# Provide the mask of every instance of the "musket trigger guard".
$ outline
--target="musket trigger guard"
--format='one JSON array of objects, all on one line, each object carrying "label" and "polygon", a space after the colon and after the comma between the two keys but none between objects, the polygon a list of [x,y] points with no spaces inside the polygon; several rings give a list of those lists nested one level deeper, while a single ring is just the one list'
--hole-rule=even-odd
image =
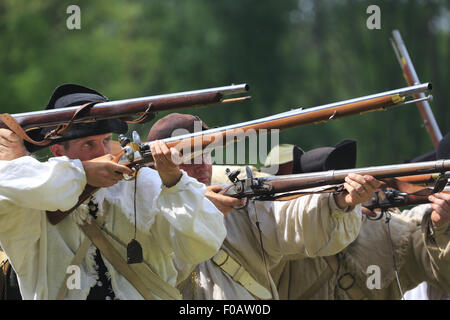
[{"label": "musket trigger guard", "polygon": [[367,219],[373,221],[377,221],[381,219],[384,215],[383,209],[380,213],[373,211],[371,211],[377,215],[376,217],[372,217],[368,215],[366,215]]},{"label": "musket trigger guard", "polygon": [[247,198],[245,198],[245,204],[243,206],[239,207],[233,207],[233,209],[238,210],[244,209],[248,207],[249,199]]},{"label": "musket trigger guard", "polygon": [[381,206],[381,200],[378,190],[376,193],[375,191],[373,198],[377,205],[381,208],[381,212],[379,213],[378,213],[373,210],[371,210],[372,212],[376,214],[375,218],[369,215],[366,215],[367,219],[373,221],[377,221],[381,219],[384,215],[384,213],[385,209]]},{"label": "musket trigger guard", "polygon": [[136,167],[132,167],[131,170],[133,170],[133,174],[131,176],[124,173],[122,174],[123,176],[125,181],[132,181],[136,179],[140,168],[139,166],[134,166]]}]

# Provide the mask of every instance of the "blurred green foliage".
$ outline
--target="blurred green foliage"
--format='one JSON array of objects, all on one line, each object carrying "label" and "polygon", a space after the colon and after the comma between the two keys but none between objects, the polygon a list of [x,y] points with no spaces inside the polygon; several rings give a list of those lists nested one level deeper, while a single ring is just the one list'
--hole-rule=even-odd
[{"label": "blurred green foliage", "polygon": [[[2,85],[0,92],[1,112],[17,113],[43,109],[55,87],[63,83],[79,83],[98,90],[113,100],[206,88],[245,82],[250,84],[251,102],[180,111],[199,115],[209,126],[220,126],[258,118],[298,107],[311,107],[407,86],[389,41],[393,29],[400,30],[421,81],[434,84],[432,108],[442,133],[446,135],[450,122],[446,109],[450,104],[450,90],[446,89],[450,79],[450,1],[398,0],[383,1],[333,0],[322,1],[304,0],[263,1],[199,0],[130,1],[120,0],[75,1],[47,0],[1,0],[0,5],[0,81]],[[290,129],[282,132],[280,143],[295,143],[306,150],[316,147],[333,145],[344,139],[358,140],[358,166],[399,163],[432,150],[433,146],[415,104],[385,111],[355,116],[326,123]],[[381,30],[370,30],[366,27],[367,7],[374,4],[381,8]],[[69,16],[65,9],[74,3],[81,8],[81,30],[69,30],[65,24]],[[130,127],[146,137],[150,124]]]}]

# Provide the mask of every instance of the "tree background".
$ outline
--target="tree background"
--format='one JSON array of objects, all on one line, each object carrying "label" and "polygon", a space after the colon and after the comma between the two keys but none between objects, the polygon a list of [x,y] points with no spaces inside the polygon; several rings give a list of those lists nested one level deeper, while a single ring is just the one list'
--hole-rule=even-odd
[{"label": "tree background", "polygon": [[[450,2],[443,0],[369,0],[268,0],[264,1],[198,0],[131,1],[119,0],[76,1],[46,0],[1,0],[0,5],[0,81],[2,85],[0,92],[1,112],[16,113],[43,109],[55,87],[63,83],[78,83],[94,88],[113,100],[213,87],[248,82],[253,99],[248,102],[183,111],[199,115],[209,126],[220,126],[255,119],[299,107],[312,107],[407,86],[389,40],[393,28],[400,31],[421,81],[432,82],[434,99],[431,106],[443,135],[447,133],[450,122],[446,109],[450,102],[449,80],[450,26]],[[408,105],[384,111],[349,117],[326,123],[289,129],[281,133],[280,142],[296,144],[305,150],[322,146],[331,146],[344,139],[358,140],[358,166],[400,163],[434,149],[416,106]],[[381,10],[381,30],[369,30],[365,24],[369,16],[365,11],[369,5],[378,5]],[[65,9],[74,3],[81,8],[81,30],[69,30],[65,23],[70,16]],[[152,123],[130,127],[145,137]],[[167,114],[162,112],[156,119]]]}]

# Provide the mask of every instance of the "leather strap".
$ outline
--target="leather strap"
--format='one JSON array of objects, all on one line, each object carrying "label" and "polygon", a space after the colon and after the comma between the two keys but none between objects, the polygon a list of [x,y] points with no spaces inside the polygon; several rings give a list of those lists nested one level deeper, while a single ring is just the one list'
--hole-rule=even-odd
[{"label": "leather strap", "polygon": [[130,124],[137,124],[144,123],[150,121],[154,119],[156,115],[156,112],[151,111],[153,104],[150,103],[147,109],[143,112],[139,118],[133,119],[122,119],[125,121]]},{"label": "leather strap", "polygon": [[273,299],[270,291],[257,282],[244,268],[225,251],[221,248],[218,253],[211,260],[234,280],[241,284],[241,285],[253,295],[260,299]]},{"label": "leather strap", "polygon": [[5,114],[0,114],[0,119],[8,128],[19,136],[24,140],[36,145],[43,146],[50,144],[51,140],[49,139],[45,139],[41,141],[36,141],[29,137],[27,134],[20,125],[10,114],[4,113]]},{"label": "leather strap", "polygon": [[315,280],[313,284],[297,299],[300,300],[306,300],[311,299],[312,296],[327,282],[328,282],[334,273],[331,267],[327,267],[322,273],[317,280]]},{"label": "leather strap", "polygon": [[60,124],[57,128],[46,134],[46,135],[43,140],[51,139],[49,140],[60,138],[70,130],[78,116],[82,116],[82,113],[92,108],[93,106],[102,101],[93,101],[95,102],[90,102],[83,105],[76,110],[71,119],[67,124]]},{"label": "leather strap", "polygon": [[[70,264],[72,266],[79,266],[86,255],[90,246],[91,246],[92,242],[87,236],[82,243],[76,254]],[[57,294],[56,300],[62,300],[67,294],[68,287],[67,286],[67,281],[70,275],[66,273],[66,275],[59,290]]]},{"label": "leather strap", "polygon": [[177,300],[181,299],[181,294],[177,289],[163,280],[144,263],[132,264],[131,265],[126,263],[126,251],[113,241],[113,244],[106,238],[96,221],[79,226],[81,229],[92,242],[100,251],[103,257],[108,260],[121,275],[125,277],[146,300],[152,300],[156,299],[152,292],[154,292],[159,298],[167,300]]},{"label": "leather strap", "polygon": [[0,114],[0,120],[11,130],[19,136],[24,140],[35,145],[41,146],[45,146],[49,144],[54,140],[60,138],[69,131],[77,117],[81,115],[85,111],[91,108],[101,101],[97,101],[93,102],[90,102],[83,105],[76,110],[70,121],[66,124],[61,124],[57,126],[57,128],[46,134],[43,140],[39,141],[35,141],[28,135],[17,121],[17,120],[7,113]]},{"label": "leather strap", "polygon": [[[91,246],[92,242],[88,237],[85,237],[80,247],[72,260],[70,264],[72,266],[79,266],[82,262],[86,255],[90,246]],[[56,300],[63,300],[67,293],[67,280],[69,276],[67,273],[57,295]],[[98,215],[97,220],[100,225],[102,225],[104,220],[103,216],[99,216]]]},{"label": "leather strap", "polygon": [[46,211],[47,218],[52,225],[56,225],[76,209],[91,196],[95,192],[99,189],[88,184],[86,184],[85,188],[82,193],[79,197],[77,204],[70,209],[66,211],[59,211],[61,210],[53,211]]}]

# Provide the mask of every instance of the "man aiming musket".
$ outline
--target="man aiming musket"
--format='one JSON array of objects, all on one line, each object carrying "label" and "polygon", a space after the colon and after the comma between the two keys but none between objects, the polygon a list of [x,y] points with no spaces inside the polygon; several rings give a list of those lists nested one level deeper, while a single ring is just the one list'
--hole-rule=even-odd
[{"label": "man aiming musket", "polygon": [[[187,263],[198,263],[214,255],[220,246],[225,236],[222,214],[206,199],[204,186],[186,175],[171,160],[171,151],[164,142],[156,141],[150,148],[158,171],[148,168],[141,168],[136,184],[123,181],[123,174],[133,174],[132,169],[111,161],[111,133],[126,133],[127,125],[121,118],[99,123],[73,124],[61,141],[52,141],[51,150],[56,157],[46,162],[40,162],[26,154],[22,139],[4,128],[0,129],[0,143],[4,148],[2,154],[8,154],[10,160],[0,160],[0,243],[17,274],[22,298],[28,299],[180,299],[180,295],[176,288],[177,271],[172,263],[172,255]],[[64,85],[57,88],[50,98],[47,109],[56,110],[98,101],[106,102],[106,97],[92,89],[77,85]],[[87,184],[102,189],[57,224],[51,225],[47,218],[46,210],[67,210],[72,207]],[[79,278],[74,284],[67,280],[75,269]],[[46,132],[54,129],[45,127]]]}]

